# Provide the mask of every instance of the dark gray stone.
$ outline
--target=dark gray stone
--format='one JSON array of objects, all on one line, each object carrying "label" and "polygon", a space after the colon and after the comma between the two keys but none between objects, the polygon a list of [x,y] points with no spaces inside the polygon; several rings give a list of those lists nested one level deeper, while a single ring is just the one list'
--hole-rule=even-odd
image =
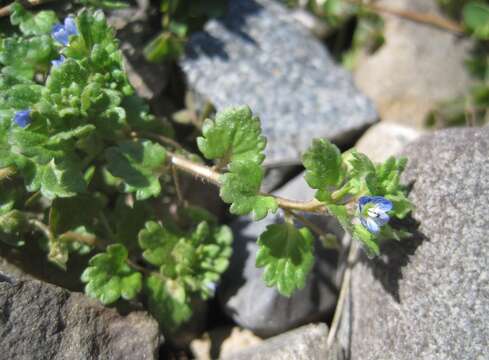
[{"label": "dark gray stone", "polygon": [[326,344],[327,342],[328,328],[325,324],[310,324],[267,340],[258,345],[236,353],[234,353],[222,359],[245,360],[267,360],[271,359],[278,360],[338,360],[336,348],[328,350]]},{"label": "dark gray stone", "polygon": [[422,138],[406,147],[404,152],[409,161],[404,178],[404,182],[413,184],[409,196],[416,207],[412,217],[419,223],[419,228],[411,227],[414,236],[399,243],[395,242],[386,243],[382,249],[383,256],[373,262],[363,258],[353,268],[350,296],[345,308],[340,335],[340,340],[352,359],[372,360],[385,359],[409,360],[414,359],[437,359],[450,360],[489,359],[489,245],[488,241],[489,223],[489,127],[479,129],[450,129]]},{"label": "dark gray stone", "polygon": [[[267,225],[276,222],[282,222],[282,215],[270,216],[260,222],[254,222],[245,217],[239,219],[232,224],[235,238],[233,245],[233,253],[229,269],[224,275],[218,291],[220,301],[226,313],[242,327],[249,329],[259,336],[266,337],[278,334],[300,325],[313,321],[324,320],[326,315],[334,309],[336,301],[338,274],[336,267],[338,259],[338,253],[333,250],[326,250],[321,244],[317,243],[316,250],[317,260],[307,280],[305,288],[296,292],[289,298],[280,295],[276,289],[267,287],[262,279],[263,270],[256,268],[255,261],[257,249],[256,239],[265,229]],[[308,187],[300,175],[278,191],[277,195],[297,200],[310,200],[313,196],[313,190]],[[342,231],[334,219],[322,216],[309,216],[309,219],[330,232],[334,232],[340,239],[343,235]]]},{"label": "dark gray stone", "polygon": [[191,35],[187,53],[180,63],[186,76],[189,87],[202,98],[210,101],[220,110],[225,107],[247,104],[261,118],[263,130],[268,139],[266,164],[300,164],[300,155],[310,144],[311,138],[324,137],[339,142],[350,142],[352,135],[375,122],[377,115],[372,103],[356,89],[349,74],[334,63],[324,46],[294,19],[290,12],[277,2],[269,0],[234,0],[229,2],[229,11],[223,19],[210,21],[205,27],[205,31]]},{"label": "dark gray stone", "polygon": [[116,310],[107,308],[79,293],[72,293],[56,286],[34,280],[16,281],[17,275],[10,277],[4,274],[0,278],[0,359],[40,360],[65,359],[156,359],[159,342],[159,334],[157,322],[144,312],[133,312],[126,316],[119,315]]}]

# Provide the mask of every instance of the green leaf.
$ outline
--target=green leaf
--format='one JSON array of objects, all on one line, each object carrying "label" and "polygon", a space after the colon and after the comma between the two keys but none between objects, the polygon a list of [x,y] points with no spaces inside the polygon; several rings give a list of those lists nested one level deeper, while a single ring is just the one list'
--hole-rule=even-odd
[{"label": "green leaf", "polygon": [[127,263],[128,253],[125,247],[120,244],[114,244],[107,247],[106,252],[100,253],[91,258],[89,262],[89,267],[82,273],[81,280],[86,283],[85,291],[88,296],[99,299],[104,304],[110,304],[116,301],[121,297],[127,300],[135,298],[142,288],[142,274],[131,269]]},{"label": "green leaf", "polygon": [[365,250],[366,250],[367,254],[370,258],[380,255],[380,250],[376,236],[368,231],[366,228],[359,224],[355,224],[353,232],[353,238],[360,241],[363,245]]},{"label": "green leaf", "polygon": [[145,291],[148,301],[148,307],[150,312],[158,321],[163,332],[172,332],[176,330],[191,317],[192,311],[189,300],[184,288],[176,282],[169,279],[164,279],[156,275],[152,275],[146,278],[145,285]]},{"label": "green leaf", "polygon": [[261,135],[260,119],[253,115],[249,107],[244,106],[242,107],[228,108],[218,113],[215,120],[208,119],[204,122],[203,129],[203,137],[199,137],[197,141],[199,149],[207,159],[220,159],[224,163],[231,161],[247,161],[261,164],[265,157],[263,153],[266,145],[266,138]]},{"label": "green leaf", "polygon": [[92,132],[96,129],[94,125],[89,124],[83,125],[70,130],[64,131],[57,133],[49,138],[46,145],[58,145],[64,142],[72,140],[76,138],[81,138],[86,136]]},{"label": "green leaf", "polygon": [[273,224],[268,226],[265,232],[261,234],[258,240],[259,247],[256,259],[256,266],[264,268],[263,278],[267,286],[276,286],[278,291],[283,295],[289,297],[295,290],[303,288],[305,285],[306,279],[314,263],[313,245],[314,237],[307,228],[297,229],[293,224],[287,223],[282,224]]},{"label": "green leaf", "polygon": [[141,230],[138,236],[139,245],[144,251],[143,256],[146,261],[153,265],[161,267],[161,272],[168,276],[174,276],[176,266],[179,259],[175,258],[173,251],[179,242],[181,237],[155,222],[151,221],[145,224],[145,228]]},{"label": "green leaf", "polygon": [[330,214],[334,216],[345,230],[346,231],[350,231],[351,229],[351,216],[348,212],[347,207],[344,205],[327,205],[327,208]]},{"label": "green leaf", "polygon": [[391,212],[393,215],[400,219],[404,218],[412,211],[414,207],[410,200],[406,196],[403,192],[398,192],[394,194],[389,194],[384,196],[393,203],[393,208]]},{"label": "green leaf", "polygon": [[50,199],[53,199],[57,197],[71,197],[83,192],[86,190],[86,185],[81,174],[81,173],[76,164],[69,161],[58,161],[52,160],[47,164],[38,166],[38,173],[37,175],[40,179],[40,188],[42,195]]},{"label": "green leaf", "polygon": [[483,40],[489,39],[489,5],[478,1],[474,1],[470,2],[464,6],[462,15],[465,26],[477,37]]},{"label": "green leaf", "polygon": [[273,197],[260,195],[260,188],[264,173],[263,169],[257,163],[249,161],[233,161],[229,167],[230,172],[221,176],[220,180],[222,184],[220,195],[224,202],[231,203],[230,212],[239,215],[244,215],[252,212],[255,220],[262,220],[270,211],[274,213],[278,209],[278,205],[276,201]]},{"label": "green leaf", "polygon": [[159,35],[148,44],[144,49],[144,54],[147,60],[151,62],[160,62],[164,60],[169,60],[178,58],[182,54],[184,47],[184,42],[181,38],[174,34],[169,32],[164,32]]},{"label": "green leaf", "polygon": [[342,179],[343,175],[341,154],[338,148],[327,140],[325,139],[315,139],[312,145],[309,149],[303,156],[303,163],[306,170],[305,178],[310,187],[316,189],[324,189],[329,186],[336,186]]},{"label": "green leaf", "polygon": [[109,148],[106,152],[106,156],[108,163],[107,168],[113,176],[121,178],[124,182],[126,192],[135,192],[137,200],[145,200],[152,196],[156,197],[161,193],[161,187],[159,178],[162,174],[165,166],[166,154],[166,150],[161,146],[148,140],[141,140],[135,142],[131,141],[125,142],[116,147]]},{"label": "green leaf", "polygon": [[54,11],[41,11],[34,15],[26,10],[18,3],[14,3],[11,7],[11,13],[10,20],[13,25],[19,25],[21,30],[24,35],[37,35],[50,34],[54,25],[59,22]]},{"label": "green leaf", "polygon": [[375,173],[375,167],[371,160],[363,153],[359,153],[356,149],[353,149],[343,154],[343,159],[344,163],[346,163],[348,171],[350,172],[351,177],[359,177],[364,176],[370,173]]},{"label": "green leaf", "polygon": [[18,78],[23,78],[27,80],[32,80],[35,73],[40,71],[45,72],[50,68],[50,61],[54,59],[58,56],[53,40],[49,35],[42,35],[29,38],[13,37],[1,40],[0,53],[0,61],[4,66],[1,71],[3,74],[12,76]]}]

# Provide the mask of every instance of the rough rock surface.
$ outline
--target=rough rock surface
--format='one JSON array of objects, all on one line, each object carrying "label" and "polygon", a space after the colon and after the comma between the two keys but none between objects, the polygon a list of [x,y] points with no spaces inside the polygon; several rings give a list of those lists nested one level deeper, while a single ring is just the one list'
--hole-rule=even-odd
[{"label": "rough rock surface", "polygon": [[[283,221],[282,215],[270,216],[260,222],[254,222],[244,216],[231,224],[235,237],[230,267],[223,276],[218,292],[219,298],[226,313],[241,326],[250,330],[260,336],[266,337],[278,334],[300,325],[313,321],[324,320],[328,313],[332,312],[335,306],[338,280],[337,264],[338,260],[338,253],[333,250],[325,250],[321,244],[316,243],[316,261],[303,289],[296,292],[289,298],[280,295],[276,289],[267,287],[262,278],[263,269],[256,268],[255,263],[257,248],[256,240],[269,224]],[[296,200],[310,200],[315,192],[304,181],[302,174],[276,192],[277,195]],[[334,232],[340,239],[343,235],[342,231],[334,219],[322,216],[308,216],[309,219],[330,232]]]},{"label": "rough rock surface", "polygon": [[362,258],[353,269],[350,297],[345,307],[340,335],[341,342],[351,359],[389,359],[406,360],[411,359],[480,360],[489,358],[489,312],[489,245],[488,241],[489,225],[489,128],[480,129],[450,129],[422,138],[408,146],[404,152],[409,161],[404,178],[405,183],[413,183],[409,197],[417,207],[412,216],[419,224],[419,228],[412,228],[413,238],[400,242],[386,243],[382,250],[384,255],[373,262]]},{"label": "rough rock surface", "polygon": [[244,360],[267,360],[271,359],[278,360],[338,360],[337,353],[335,348],[328,350],[326,345],[328,332],[328,327],[324,324],[310,324],[267,340],[256,346],[239,352],[230,354],[228,357],[223,357],[223,359]]},{"label": "rough rock surface", "polygon": [[[360,89],[374,100],[382,119],[417,126],[422,125],[428,112],[439,102],[449,100],[466,92],[471,82],[470,76],[464,63],[472,46],[472,42],[444,30],[403,19],[397,16],[385,15],[385,44],[376,53],[360,62],[355,75],[355,80]],[[380,0],[376,4],[394,9],[413,11],[424,14],[442,15],[435,0]]]},{"label": "rough rock surface", "polygon": [[310,144],[311,137],[324,137],[340,142],[351,142],[354,134],[376,121],[377,115],[372,103],[356,89],[349,74],[334,63],[324,46],[293,18],[292,14],[276,1],[268,0],[234,0],[229,2],[229,11],[223,19],[210,21],[205,27],[205,31],[192,35],[188,43],[188,52],[181,62],[189,87],[202,98],[210,101],[220,110],[227,106],[248,105],[261,117],[264,134],[268,137],[267,164],[300,164],[300,155]]},{"label": "rough rock surface", "polygon": [[367,155],[373,162],[382,162],[391,156],[395,156],[399,154],[407,144],[413,141],[422,135],[424,131],[394,123],[385,122],[381,122],[369,128],[355,144],[355,148],[359,151]]},{"label": "rough rock surface", "polygon": [[126,316],[119,315],[115,309],[105,308],[97,302],[79,293],[72,293],[56,286],[34,280],[17,280],[4,273],[0,277],[0,359],[34,359],[38,360],[69,359],[156,359],[159,342],[159,334],[157,322],[144,312],[133,312]]}]

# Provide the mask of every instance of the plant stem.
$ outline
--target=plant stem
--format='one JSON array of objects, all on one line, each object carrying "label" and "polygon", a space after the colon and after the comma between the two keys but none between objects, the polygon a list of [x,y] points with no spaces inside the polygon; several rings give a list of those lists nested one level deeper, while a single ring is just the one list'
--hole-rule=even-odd
[{"label": "plant stem", "polygon": [[[210,167],[200,164],[194,162],[172,153],[166,153],[170,158],[171,164],[181,171],[188,173],[198,178],[216,185],[217,186],[221,186],[220,177],[222,174],[213,170]],[[274,197],[280,208],[285,209],[309,212],[325,212],[326,210],[323,204],[315,199],[305,202],[296,201],[287,199],[266,193],[261,193],[262,195]]]},{"label": "plant stem", "polygon": [[323,237],[326,235],[324,231],[318,226],[303,216],[292,211],[284,208],[284,212],[290,215],[295,218],[307,227],[312,231],[319,237]]},{"label": "plant stem", "polygon": [[50,241],[53,240],[53,236],[48,226],[39,220],[35,219],[30,219],[29,218],[28,223],[42,232],[46,237],[46,238],[50,240]]},{"label": "plant stem", "polygon": [[0,171],[0,181],[7,179],[8,179],[16,173],[16,171],[14,168],[10,167],[5,167],[7,168],[1,168]]},{"label": "plant stem", "polygon": [[[28,7],[32,7],[44,4],[45,3],[52,1],[57,1],[55,0],[29,0],[26,2],[22,2],[22,5]],[[1,8],[0,9],[0,17],[4,17],[10,15],[11,11],[11,6],[14,4],[12,3],[8,5]]]},{"label": "plant stem", "polygon": [[355,258],[357,254],[357,249],[356,242],[352,239],[350,239],[350,247],[348,253],[346,268],[343,274],[340,292],[336,308],[334,314],[327,340],[327,348],[331,348],[335,339],[338,329],[343,311],[344,306],[346,298],[350,285],[352,268]]},{"label": "plant stem", "polygon": [[459,34],[463,34],[464,30],[463,26],[457,22],[448,19],[443,17],[431,14],[426,14],[408,10],[395,9],[381,5],[363,2],[362,0],[344,0],[355,5],[362,6],[371,11],[377,13],[383,13],[400,17],[416,22],[437,27],[441,29]]}]

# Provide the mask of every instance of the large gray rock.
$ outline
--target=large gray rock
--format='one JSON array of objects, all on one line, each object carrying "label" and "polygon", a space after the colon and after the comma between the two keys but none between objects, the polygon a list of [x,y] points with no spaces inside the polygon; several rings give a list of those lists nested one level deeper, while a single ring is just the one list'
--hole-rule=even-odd
[{"label": "large gray rock", "polygon": [[328,349],[326,343],[327,343],[328,327],[324,324],[311,324],[294,330],[272,338],[258,345],[236,353],[233,353],[226,357],[222,357],[222,359],[245,360],[267,360],[271,359],[278,360],[338,360],[338,354],[336,348]]},{"label": "large gray rock", "polygon": [[[235,237],[233,244],[233,254],[229,268],[223,277],[218,293],[220,301],[226,313],[241,326],[250,330],[262,337],[266,337],[278,334],[300,325],[313,321],[324,320],[325,316],[334,310],[336,299],[338,280],[338,274],[336,266],[338,261],[338,252],[333,250],[327,250],[320,244],[316,243],[316,261],[303,289],[296,292],[289,298],[283,296],[274,288],[267,287],[262,279],[263,269],[256,268],[255,263],[257,248],[256,239],[265,230],[267,225],[278,222],[283,222],[281,215],[269,216],[260,222],[254,222],[245,217],[239,219],[232,224]],[[291,199],[306,201],[312,199],[315,192],[307,186],[301,174],[275,193],[279,195]],[[342,231],[334,219],[323,216],[309,216],[309,219],[329,232],[334,232],[340,239],[343,235]]]},{"label": "large gray rock", "polygon": [[[472,47],[472,42],[447,31],[401,18],[393,15],[385,15],[385,43],[380,50],[360,62],[355,74],[355,80],[360,89],[373,99],[383,120],[392,121],[414,126],[422,126],[426,116],[439,102],[449,100],[466,92],[470,86],[471,80],[465,62]],[[438,16],[443,16],[438,8],[437,0],[380,0],[375,3],[380,6]]]},{"label": "large gray rock", "polygon": [[119,315],[115,309],[105,308],[97,302],[79,293],[72,293],[56,286],[34,280],[17,280],[5,273],[0,273],[0,359],[40,360],[67,359],[156,359],[159,342],[159,334],[157,322],[144,312],[133,312],[126,316]]},{"label": "large gray rock", "polygon": [[419,224],[419,228],[412,227],[415,236],[400,243],[394,242],[386,243],[382,249],[383,256],[373,262],[362,258],[353,269],[350,295],[344,313],[340,335],[342,345],[348,350],[351,359],[395,359],[400,360],[423,359],[464,360],[489,358],[489,272],[489,217],[489,127],[479,129],[454,129],[442,131],[434,135],[424,137],[408,146],[404,152],[409,161],[404,178],[404,182],[413,184],[409,197],[416,206],[413,217]]},{"label": "large gray rock", "polygon": [[353,135],[374,122],[377,116],[372,103],[356,89],[349,74],[334,63],[324,46],[293,18],[290,12],[277,2],[270,0],[234,0],[229,2],[229,11],[223,19],[210,21],[205,27],[205,31],[192,35],[188,43],[188,51],[181,64],[190,88],[199,95],[213,103],[220,110],[227,106],[248,105],[261,117],[264,134],[268,137],[267,164],[300,164],[300,154],[309,146],[312,137],[324,137],[340,142],[350,142]]}]

